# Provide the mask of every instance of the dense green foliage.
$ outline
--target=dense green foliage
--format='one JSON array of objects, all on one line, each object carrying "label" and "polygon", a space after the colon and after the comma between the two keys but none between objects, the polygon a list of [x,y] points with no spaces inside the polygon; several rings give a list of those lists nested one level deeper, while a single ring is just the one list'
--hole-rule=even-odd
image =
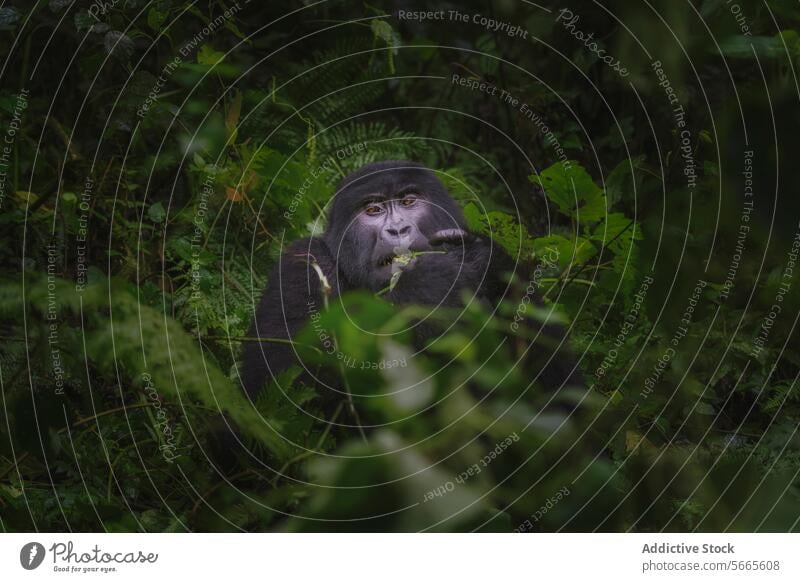
[{"label": "dense green foliage", "polygon": [[[468,21],[414,23],[395,14],[401,3],[255,3],[124,0],[117,2],[11,1],[0,7],[0,170],[0,530],[216,531],[315,530],[797,530],[800,522],[800,459],[797,330],[798,179],[800,8],[795,0],[748,4],[736,14],[724,1],[575,3],[573,25],[560,11],[513,0],[417,6],[467,13]],[[463,208],[472,229],[490,235],[534,276],[514,284],[544,301],[434,313],[450,331],[416,355],[406,328],[421,313],[361,292],[331,303],[297,342],[306,359],[318,358],[320,328],[336,340],[337,351],[354,362],[404,361],[396,368],[342,365],[335,371],[352,393],[359,421],[377,426],[362,437],[357,427],[329,429],[330,419],[351,426],[356,418],[345,404],[325,419],[316,392],[284,375],[251,404],[240,389],[237,359],[269,270],[287,242],[321,230],[326,206],[340,178],[369,161],[412,158],[436,169]],[[519,362],[543,341],[526,331],[548,316],[564,321],[591,391],[574,414],[540,413],[551,397],[573,403],[579,394],[548,392]],[[209,444],[219,427],[219,410],[238,427],[237,472],[224,478],[208,461]],[[476,14],[522,27],[524,37],[474,22]],[[626,74],[598,57],[598,46],[623,64]],[[592,47],[575,33],[595,32]]]}]

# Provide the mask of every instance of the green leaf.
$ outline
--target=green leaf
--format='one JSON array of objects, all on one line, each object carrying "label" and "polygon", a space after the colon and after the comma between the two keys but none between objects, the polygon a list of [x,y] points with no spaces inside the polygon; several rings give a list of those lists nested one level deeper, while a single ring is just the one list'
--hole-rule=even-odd
[{"label": "green leaf", "polygon": [[394,32],[390,24],[385,20],[377,19],[372,21],[371,26],[372,31],[375,37],[383,40],[386,44],[391,46],[394,40]]},{"label": "green leaf", "polygon": [[622,160],[611,172],[608,176],[605,182],[607,199],[609,208],[622,201],[633,200],[635,194],[641,184],[643,175],[642,171],[636,171],[637,168],[643,164],[646,157],[643,154]]},{"label": "green leaf", "polygon": [[153,5],[148,12],[147,19],[148,25],[153,31],[160,32],[163,25],[168,18],[171,5],[171,0],[157,0]]},{"label": "green leaf", "polygon": [[603,192],[594,182],[584,168],[574,161],[558,162],[537,175],[530,175],[529,179],[543,188],[548,199],[555,203],[559,212],[582,222],[594,222],[603,218],[606,212],[606,201]]},{"label": "green leaf", "polygon": [[394,58],[398,51],[397,47],[399,40],[391,26],[386,20],[372,20],[371,27],[374,37],[386,43],[389,49],[387,52],[389,69],[390,73],[394,74],[395,68]]},{"label": "green leaf", "polygon": [[554,250],[558,258],[559,266],[563,269],[567,268],[570,264],[575,265],[580,265],[584,263],[596,253],[596,249],[590,240],[586,238],[580,237],[573,241],[563,236],[556,234],[537,238],[533,243],[534,248],[537,256],[552,256]]},{"label": "green leaf", "polygon": [[590,237],[593,240],[605,245],[613,252],[618,254],[623,253],[627,253],[633,241],[634,240],[642,240],[641,231],[635,223],[622,213],[613,213],[608,215],[604,221],[595,227]]},{"label": "green leaf", "polygon": [[76,30],[80,32],[90,28],[98,21],[87,12],[80,11],[82,12],[76,12],[73,18]]},{"label": "green leaf", "polygon": [[491,211],[484,214],[475,203],[468,203],[464,209],[465,219],[470,230],[490,237],[513,256],[520,254],[524,257],[529,257],[533,252],[533,243],[529,232],[513,215],[500,211]]},{"label": "green leaf", "polygon": [[715,416],[716,412],[714,408],[711,404],[704,402],[699,402],[695,407],[695,413],[708,416]]},{"label": "green leaf", "polygon": [[208,44],[204,44],[199,51],[197,55],[197,60],[198,64],[213,66],[219,64],[224,58],[224,53],[215,50]]},{"label": "green leaf", "polygon": [[164,221],[166,217],[166,212],[163,206],[162,202],[159,201],[151,205],[148,209],[148,218],[156,223],[160,223]]}]

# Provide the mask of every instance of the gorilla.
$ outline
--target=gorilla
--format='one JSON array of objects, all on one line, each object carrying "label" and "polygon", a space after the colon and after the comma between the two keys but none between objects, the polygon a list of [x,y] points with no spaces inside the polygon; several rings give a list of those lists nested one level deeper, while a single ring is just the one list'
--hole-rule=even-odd
[{"label": "gorilla", "polygon": [[[324,303],[323,296],[334,298],[348,291],[358,289],[383,292],[386,299],[397,304],[414,304],[455,307],[461,305],[464,291],[490,307],[495,306],[510,292],[508,275],[514,271],[515,263],[490,237],[482,237],[470,232],[460,208],[433,171],[418,163],[407,161],[385,161],[367,165],[346,177],[339,186],[329,210],[326,230],[321,236],[305,238],[291,243],[280,258],[269,278],[268,286],[259,302],[248,337],[292,340],[310,319],[309,306]],[[268,380],[300,362],[291,341],[247,343],[243,353],[242,376],[244,388],[251,399],[255,398]],[[545,386],[557,389],[565,383],[582,385],[574,360],[567,355],[559,355],[537,370]],[[558,339],[563,330],[547,325],[544,333]],[[422,326],[418,336],[433,332]]]}]

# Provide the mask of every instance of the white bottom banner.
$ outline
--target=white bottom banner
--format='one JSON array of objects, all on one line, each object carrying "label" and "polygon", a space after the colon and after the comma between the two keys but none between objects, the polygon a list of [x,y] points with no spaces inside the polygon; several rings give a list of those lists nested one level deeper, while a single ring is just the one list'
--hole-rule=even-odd
[{"label": "white bottom banner", "polygon": [[257,573],[262,580],[388,581],[429,580],[510,580],[514,579],[585,580],[800,580],[798,549],[799,536],[788,534],[334,534],[4,534],[0,536],[0,576],[1,580],[72,579],[141,580],[149,575],[165,581],[170,576],[194,575],[204,580],[221,575],[227,580],[250,579]]}]

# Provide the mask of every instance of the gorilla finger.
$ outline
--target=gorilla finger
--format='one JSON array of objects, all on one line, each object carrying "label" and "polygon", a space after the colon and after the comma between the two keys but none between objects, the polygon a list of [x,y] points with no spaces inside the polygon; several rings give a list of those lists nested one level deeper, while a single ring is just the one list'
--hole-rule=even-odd
[{"label": "gorilla finger", "polygon": [[472,237],[466,231],[456,228],[451,229],[446,229],[436,232],[430,239],[429,243],[432,245],[440,245],[446,243],[459,243],[468,241]]}]

